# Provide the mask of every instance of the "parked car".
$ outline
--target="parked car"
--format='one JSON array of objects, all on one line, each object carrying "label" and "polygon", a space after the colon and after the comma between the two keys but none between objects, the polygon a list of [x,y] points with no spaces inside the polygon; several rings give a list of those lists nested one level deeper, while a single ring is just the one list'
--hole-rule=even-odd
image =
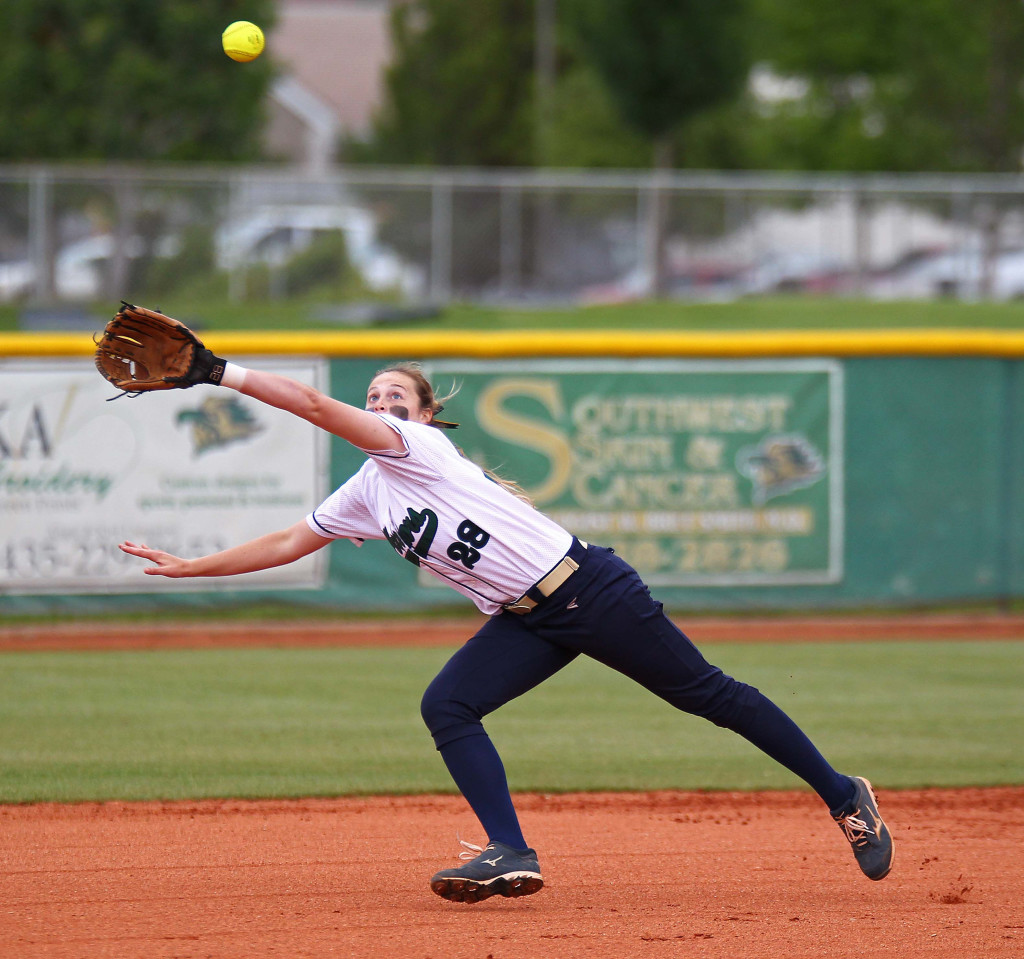
[{"label": "parked car", "polygon": [[[56,295],[62,300],[85,301],[96,299],[104,295],[109,266],[115,248],[116,238],[111,234],[98,234],[68,244],[58,251],[54,264],[54,286]],[[0,263],[0,302],[16,301],[33,293],[36,283],[35,265],[29,260]],[[134,259],[142,255],[144,247],[142,237],[131,237],[123,247],[127,258]],[[168,237],[158,243],[156,248],[157,256],[172,256],[180,245],[175,237]]]},{"label": "parked car", "polygon": [[[731,263],[712,260],[698,260],[694,259],[669,268],[663,280],[664,288],[661,294],[674,299],[711,302],[735,299],[740,293],[737,283],[738,269]],[[649,270],[642,266],[635,266],[627,272],[606,282],[585,286],[578,293],[579,302],[589,304],[605,304],[638,301],[651,295],[653,279]]]},{"label": "parked car", "polygon": [[376,291],[398,290],[407,296],[422,295],[426,282],[426,271],[405,261],[396,253],[378,242],[375,219],[369,211],[352,205],[328,204],[324,205],[278,205],[261,207],[238,219],[227,222],[216,232],[215,245],[218,266],[229,271],[256,262],[279,267],[326,233],[341,232],[344,236],[348,258],[370,289]]},{"label": "parked car", "polygon": [[1024,249],[1003,250],[994,255],[989,265],[990,286],[987,292],[983,289],[984,263],[981,251],[976,246],[935,251],[902,268],[897,268],[876,277],[872,285],[872,297],[885,300],[939,298],[978,299],[984,296],[994,300],[1007,300],[1024,299]]},{"label": "parked car", "polygon": [[770,254],[762,258],[740,274],[737,279],[738,292],[747,295],[786,293],[835,294],[850,292],[854,285],[854,272],[849,265],[829,254],[795,250],[790,252]]},{"label": "parked car", "polygon": [[[369,289],[380,292],[397,290],[408,297],[421,296],[426,284],[426,271],[404,261],[397,253],[377,242],[375,220],[370,212],[351,205],[305,205],[263,206],[240,218],[226,222],[214,232],[216,266],[229,271],[252,263],[280,266],[327,232],[340,231],[344,236],[348,258]],[[106,295],[105,285],[116,240],[112,234],[99,234],[68,244],[57,253],[54,266],[55,294],[62,300],[89,301]],[[28,259],[0,263],[0,302],[12,302],[32,294],[36,284],[34,264]],[[156,256],[173,256],[180,248],[181,239],[170,235],[156,244]],[[143,238],[134,236],[124,247],[127,257],[135,258],[144,254]]]},{"label": "parked car", "polygon": [[26,260],[0,262],[0,302],[11,302],[24,297],[31,291],[34,275],[32,264]]}]

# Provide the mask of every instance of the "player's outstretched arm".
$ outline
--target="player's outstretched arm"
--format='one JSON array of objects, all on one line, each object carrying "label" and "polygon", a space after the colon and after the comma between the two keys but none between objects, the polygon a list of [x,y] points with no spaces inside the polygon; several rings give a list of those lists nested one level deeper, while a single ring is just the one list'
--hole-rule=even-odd
[{"label": "player's outstretched arm", "polygon": [[374,414],[333,399],[306,385],[281,375],[246,369],[214,354],[181,322],[156,311],[123,302],[122,308],[106,325],[95,350],[95,363],[101,375],[120,390],[131,394],[166,389],[187,389],[199,384],[213,384],[232,388],[261,401],[292,413],[368,451],[405,450],[401,437]]},{"label": "player's outstretched arm", "polygon": [[245,369],[228,364],[229,370],[221,383],[269,405],[288,411],[341,438],[364,450],[404,450],[402,438],[373,413],[350,405],[326,395],[310,386],[281,375],[259,370]]},{"label": "player's outstretched arm", "polygon": [[192,559],[185,559],[147,546],[126,541],[118,545],[122,551],[156,564],[143,569],[147,575],[160,575],[173,578],[192,577],[229,576],[285,565],[326,546],[331,541],[310,530],[303,520],[290,527],[263,536],[220,552]]}]

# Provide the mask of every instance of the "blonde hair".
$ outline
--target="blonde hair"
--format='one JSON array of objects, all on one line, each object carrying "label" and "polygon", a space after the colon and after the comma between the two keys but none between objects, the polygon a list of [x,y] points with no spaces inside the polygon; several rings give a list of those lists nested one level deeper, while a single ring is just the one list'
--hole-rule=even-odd
[{"label": "blonde hair", "polygon": [[[460,390],[455,384],[450,392],[439,399],[436,395],[434,388],[424,374],[421,364],[415,361],[404,361],[389,365],[376,372],[377,377],[384,373],[395,372],[403,374],[410,379],[422,407],[430,410],[431,418],[428,425],[447,430],[456,429],[459,424],[438,419],[436,415],[443,411],[445,403],[452,399]],[[487,477],[512,495],[532,506],[532,500],[519,484],[511,480],[506,479],[489,469],[481,467]],[[459,454],[465,457],[464,451],[456,445]]]}]

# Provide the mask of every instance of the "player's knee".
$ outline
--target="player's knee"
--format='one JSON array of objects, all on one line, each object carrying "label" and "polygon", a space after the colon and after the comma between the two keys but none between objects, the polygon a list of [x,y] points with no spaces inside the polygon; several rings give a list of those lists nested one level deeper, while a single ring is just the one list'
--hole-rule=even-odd
[{"label": "player's knee", "polygon": [[442,723],[447,710],[447,704],[445,700],[435,694],[428,688],[421,699],[420,710],[421,716],[428,729],[432,734]]},{"label": "player's knee", "polygon": [[420,706],[421,717],[432,736],[437,739],[439,734],[454,727],[469,725],[480,725],[481,715],[466,704],[455,699],[442,688],[432,683],[424,693]]},{"label": "player's knee", "polygon": [[756,711],[761,694],[756,688],[726,677],[730,681],[719,688],[709,693],[701,707],[699,714],[717,726],[734,730],[745,726]]},{"label": "player's knee", "polygon": [[678,708],[725,728],[731,728],[744,722],[751,710],[755,708],[760,695],[755,688],[737,681],[717,668],[700,681],[685,688],[668,698]]}]

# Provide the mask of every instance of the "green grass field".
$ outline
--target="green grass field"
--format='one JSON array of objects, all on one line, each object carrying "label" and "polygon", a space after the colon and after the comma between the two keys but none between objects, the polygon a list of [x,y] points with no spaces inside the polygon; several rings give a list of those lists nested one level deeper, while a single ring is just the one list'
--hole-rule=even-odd
[{"label": "green grass field", "polygon": [[[880,329],[903,327],[1024,329],[1024,303],[964,303],[947,300],[900,302],[884,302],[805,296],[773,296],[714,303],[667,301],[573,307],[500,309],[469,304],[453,304],[431,318],[382,324],[378,328],[432,330],[595,329],[666,330]],[[154,305],[192,325],[201,332],[212,330],[268,330],[347,329],[317,320],[319,308],[326,304],[309,300],[263,300],[239,303],[166,297]],[[0,332],[19,329],[19,306],[0,306]],[[98,330],[118,306],[116,299],[107,304],[93,304],[89,311],[95,313]]]},{"label": "green grass field", "polygon": [[[445,650],[230,650],[0,654],[0,802],[59,800],[301,796],[452,791],[451,784],[417,713],[420,693],[447,654]],[[730,672],[760,687],[798,720],[838,767],[865,773],[888,787],[1024,784],[1024,656],[1016,643],[888,643],[858,644],[714,646],[709,655]],[[792,788],[797,781],[736,736],[674,710],[612,672],[582,660],[541,688],[502,710],[487,723],[505,758],[513,789],[550,791],[679,788]],[[430,319],[385,325],[387,329],[449,330],[574,329],[687,330],[862,329],[903,327],[1024,329],[1024,303],[884,303],[805,297],[774,297],[713,304],[654,302],[567,309],[503,310],[456,304]],[[155,305],[203,330],[261,330],[329,328],[313,321],[317,303],[291,300],[232,304],[170,299]],[[18,307],[0,307],[0,330],[18,330]],[[98,329],[118,304],[94,305]]]},{"label": "green grass field", "polygon": [[[0,802],[322,796],[453,791],[417,712],[421,691],[451,650],[334,648],[32,653],[0,654]],[[868,775],[886,787],[1024,784],[1024,660],[1020,643],[939,641],[848,644],[717,644],[707,648],[708,657],[739,678],[758,686],[797,720],[839,769]],[[487,721],[516,791],[794,788],[803,785],[736,735],[674,710],[609,669],[582,658],[543,686],[501,710]]]}]

